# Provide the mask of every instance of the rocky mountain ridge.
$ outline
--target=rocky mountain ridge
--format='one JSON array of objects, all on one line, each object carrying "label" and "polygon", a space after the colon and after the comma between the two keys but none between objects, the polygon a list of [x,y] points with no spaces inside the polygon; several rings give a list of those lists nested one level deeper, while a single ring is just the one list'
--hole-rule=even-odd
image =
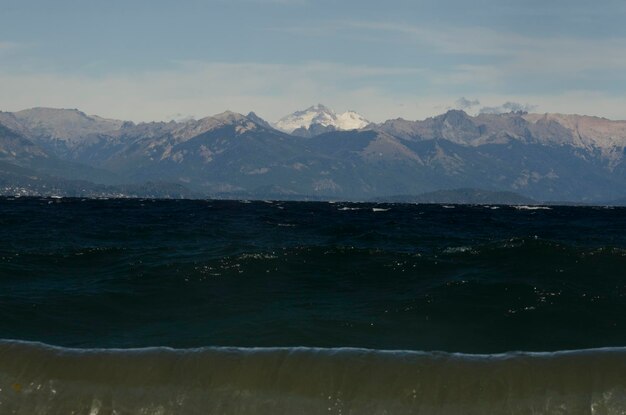
[{"label": "rocky mountain ridge", "polygon": [[480,114],[474,117],[460,110],[450,110],[444,114],[421,121],[410,121],[402,119],[390,120],[376,126],[374,128],[405,139],[444,139],[464,145],[477,146],[488,144],[500,144],[512,139],[524,142],[533,142],[549,145],[570,145],[574,147],[590,149],[596,148],[607,150],[624,146],[626,142],[626,121],[615,121],[604,118],[580,115],[550,114],[533,114],[518,112],[499,114]]},{"label": "rocky mountain ridge", "polygon": [[626,195],[626,122],[578,115],[512,113],[471,116],[457,109],[419,122],[397,119],[345,131],[332,127],[315,134],[315,124],[310,125],[306,134],[288,133],[279,130],[253,113],[244,115],[228,111],[196,120],[142,123],[138,124],[86,115],[78,110],[35,109],[12,113],[0,112],[0,161],[70,179],[80,171],[81,178],[107,184],[156,182],[177,184],[202,195],[270,194],[316,198],[363,200],[394,195],[413,195],[446,189],[477,188],[489,191],[512,191],[537,200],[560,200],[585,201],[618,199]]}]

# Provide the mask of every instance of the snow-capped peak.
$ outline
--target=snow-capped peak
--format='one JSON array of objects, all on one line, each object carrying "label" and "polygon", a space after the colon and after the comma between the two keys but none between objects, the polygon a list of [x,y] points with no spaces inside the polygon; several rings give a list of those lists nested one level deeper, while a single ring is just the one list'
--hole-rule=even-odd
[{"label": "snow-capped peak", "polygon": [[316,124],[326,127],[331,126],[338,130],[349,130],[362,128],[369,124],[369,121],[354,111],[349,111],[339,114],[336,113],[331,109],[321,104],[318,104],[301,111],[297,111],[280,119],[275,125],[277,129],[290,133],[300,128],[307,129]]},{"label": "snow-capped peak", "polygon": [[340,129],[345,130],[359,129],[366,126],[371,123],[359,114],[353,111],[348,111],[337,115],[337,119],[340,126]]}]

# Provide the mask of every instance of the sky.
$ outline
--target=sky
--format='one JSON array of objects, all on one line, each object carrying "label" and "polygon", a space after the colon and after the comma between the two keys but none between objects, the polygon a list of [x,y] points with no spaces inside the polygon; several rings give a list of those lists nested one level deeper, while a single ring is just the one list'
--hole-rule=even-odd
[{"label": "sky", "polygon": [[355,110],[376,123],[390,118],[423,119],[456,108],[472,113],[519,110],[586,114],[626,120],[626,3],[622,0],[585,1],[577,0],[384,0],[122,0],[0,0],[0,110],[12,111],[39,106],[80,109],[86,113],[133,121],[163,120],[206,116],[228,110],[244,113],[253,111],[270,121],[320,102],[338,111]]}]

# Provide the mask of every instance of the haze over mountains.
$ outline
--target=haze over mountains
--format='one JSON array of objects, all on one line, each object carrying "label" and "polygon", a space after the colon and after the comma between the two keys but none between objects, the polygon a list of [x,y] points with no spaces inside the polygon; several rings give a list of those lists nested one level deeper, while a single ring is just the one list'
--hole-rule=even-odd
[{"label": "haze over mountains", "polygon": [[626,122],[578,115],[512,113],[471,116],[457,109],[422,121],[395,119],[374,125],[355,112],[338,114],[320,104],[287,116],[273,124],[252,113],[244,115],[230,111],[196,120],[142,123],[138,124],[88,115],[76,109],[36,108],[12,113],[0,111],[0,189],[3,194],[40,194],[95,195],[104,190],[112,194],[127,194],[121,189],[134,189],[132,195],[143,195],[142,185],[156,196],[297,198],[363,200],[454,189],[479,189],[496,192],[513,192],[539,201],[604,202],[626,197]]}]

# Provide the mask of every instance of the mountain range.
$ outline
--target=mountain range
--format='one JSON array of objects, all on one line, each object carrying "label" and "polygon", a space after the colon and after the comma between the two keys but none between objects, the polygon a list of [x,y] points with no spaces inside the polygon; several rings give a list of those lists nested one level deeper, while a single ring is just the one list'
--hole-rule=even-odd
[{"label": "mountain range", "polygon": [[59,194],[68,194],[67,189],[84,188],[87,196],[101,188],[114,194],[120,189],[131,189],[137,194],[158,197],[196,195],[201,197],[292,198],[366,200],[454,189],[480,189],[487,192],[514,192],[525,198],[543,201],[602,202],[626,197],[626,122],[588,116],[517,112],[471,116],[457,109],[422,121],[395,119],[376,124],[351,111],[338,114],[321,104],[285,117],[273,124],[252,113],[245,115],[229,111],[196,120],[138,123],[88,115],[76,109],[35,108],[16,112],[0,112],[0,194],[38,194],[43,189],[52,189]]}]

